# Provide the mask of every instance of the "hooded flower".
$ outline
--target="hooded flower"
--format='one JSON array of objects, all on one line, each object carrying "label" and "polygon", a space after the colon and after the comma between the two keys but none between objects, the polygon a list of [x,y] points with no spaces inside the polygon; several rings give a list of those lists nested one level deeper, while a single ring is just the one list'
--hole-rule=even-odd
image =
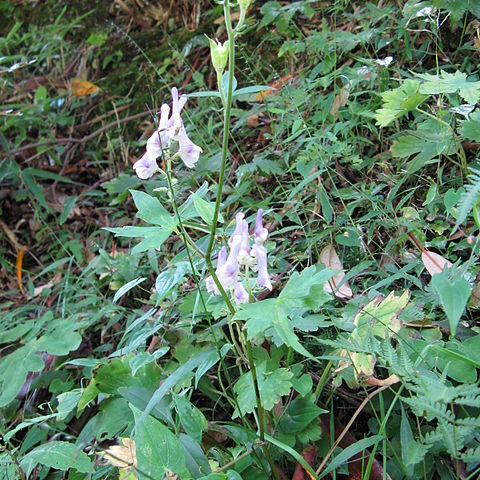
[{"label": "hooded flower", "polygon": [[258,244],[263,245],[266,240],[268,236],[268,231],[267,229],[263,227],[263,210],[264,209],[260,208],[257,213],[255,225],[255,243]]},{"label": "hooded flower", "polygon": [[168,122],[168,117],[170,109],[168,105],[164,104],[161,108],[161,115],[159,123],[159,127],[157,131],[155,131],[147,141],[146,152],[133,166],[139,178],[144,179],[149,179],[158,170],[158,166],[156,162],[157,158],[161,157],[163,153],[163,149],[167,147],[166,136],[166,129]]},{"label": "hooded flower", "polygon": [[146,152],[133,166],[138,176],[142,179],[149,179],[158,169],[156,160],[163,155],[164,151],[171,148],[172,141],[178,142],[178,154],[188,168],[193,168],[198,159],[202,149],[191,141],[186,132],[183,121],[180,114],[187,100],[186,95],[179,98],[177,89],[175,86],[172,90],[172,114],[169,118],[170,108],[167,104],[163,104],[161,108],[161,115],[158,128],[148,140],[147,143]]},{"label": "hooded flower", "polygon": [[257,262],[258,270],[257,285],[272,290],[272,286],[268,272],[267,255],[266,248],[262,245],[256,243],[252,249],[252,256],[254,256]]},{"label": "hooded flower", "polygon": [[[236,224],[235,229],[228,242],[230,250],[227,257],[227,250],[224,246],[219,254],[216,273],[219,280],[225,290],[233,290],[233,298],[237,304],[248,303],[249,299],[249,295],[244,286],[241,280],[240,272],[242,266],[251,265],[253,270],[258,271],[257,285],[272,290],[272,286],[268,272],[267,255],[266,249],[263,245],[268,236],[268,230],[263,227],[262,217],[264,210],[260,209],[257,214],[255,225],[254,237],[255,241],[251,249],[249,242],[249,229],[248,224],[244,217],[244,214],[240,212],[236,214]],[[207,290],[215,295],[219,293],[218,289],[215,284],[212,277],[207,277],[206,282]]]},{"label": "hooded flower", "polygon": [[[217,266],[216,272],[217,276],[220,269],[225,263],[227,258],[227,251],[226,247],[222,247],[218,255]],[[212,276],[208,276],[206,279],[206,285],[207,291],[216,295],[220,294],[220,293],[214,280]]]},{"label": "hooded flower", "polygon": [[248,303],[249,299],[249,297],[248,293],[241,282],[237,281],[235,284],[234,289],[234,298],[237,305],[245,303]]},{"label": "hooded flower", "polygon": [[257,213],[255,225],[255,243],[252,249],[252,256],[256,258],[258,270],[257,285],[273,290],[268,272],[267,252],[264,243],[268,236],[268,230],[263,225],[263,209],[260,208]]},{"label": "hooded flower", "polygon": [[185,130],[183,129],[179,137],[179,153],[180,157],[188,168],[194,168],[195,165],[199,158],[199,156],[202,151],[202,149],[191,141],[187,135]]}]

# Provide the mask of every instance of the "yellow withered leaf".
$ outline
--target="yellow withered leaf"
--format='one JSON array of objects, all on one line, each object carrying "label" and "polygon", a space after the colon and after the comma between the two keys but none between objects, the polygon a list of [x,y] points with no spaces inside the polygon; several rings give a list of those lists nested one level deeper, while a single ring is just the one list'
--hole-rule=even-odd
[{"label": "yellow withered leaf", "polygon": [[71,89],[73,94],[78,97],[83,96],[92,95],[100,93],[101,89],[94,84],[86,80],[78,79],[73,79]]}]

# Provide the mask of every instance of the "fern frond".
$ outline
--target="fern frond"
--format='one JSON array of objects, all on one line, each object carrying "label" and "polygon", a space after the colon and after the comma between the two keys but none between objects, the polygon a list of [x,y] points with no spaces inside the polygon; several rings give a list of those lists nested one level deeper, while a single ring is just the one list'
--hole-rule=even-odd
[{"label": "fern frond", "polygon": [[475,428],[480,428],[480,416],[476,416],[478,417],[468,417],[457,419],[456,420],[456,425],[461,426],[463,426]]},{"label": "fern frond", "polygon": [[459,398],[455,400],[455,404],[460,405],[472,407],[476,408],[480,408],[480,397],[477,395],[471,395],[473,396],[462,397],[464,398]]},{"label": "fern frond", "polygon": [[409,404],[414,414],[418,416],[425,416],[427,421],[430,421],[436,418],[451,422],[455,420],[452,413],[447,407],[447,406],[439,402],[432,401],[427,398],[423,397],[414,397],[410,398],[401,398],[405,403]]},{"label": "fern frond", "polygon": [[475,447],[477,448],[472,448],[468,449],[465,453],[460,456],[460,459],[464,462],[468,464],[469,463],[473,463],[475,464],[480,462],[480,446]]},{"label": "fern frond", "polygon": [[465,221],[467,217],[474,207],[479,200],[480,194],[480,169],[476,168],[470,168],[471,174],[468,176],[469,184],[465,185],[465,191],[460,198],[459,205],[458,215],[456,224],[453,232],[452,233],[456,231],[459,226]]}]

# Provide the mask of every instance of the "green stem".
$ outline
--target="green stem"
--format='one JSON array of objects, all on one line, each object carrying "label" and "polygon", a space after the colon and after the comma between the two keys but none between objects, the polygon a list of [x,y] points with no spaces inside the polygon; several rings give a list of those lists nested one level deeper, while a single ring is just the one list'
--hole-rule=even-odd
[{"label": "green stem", "polygon": [[[209,271],[226,304],[232,315],[235,315],[235,309],[219,280],[213,267],[211,256],[214,243],[222,195],[223,186],[225,179],[225,174],[226,162],[228,154],[228,146],[230,123],[233,89],[233,85],[235,58],[235,45],[234,34],[231,23],[230,11],[230,7],[227,0],[224,5],[224,16],[228,36],[229,46],[228,81],[227,95],[224,106],[224,124],[222,146],[222,154],[215,207],[210,234],[209,241],[205,255],[206,264]],[[223,95],[222,90],[219,94]]]},{"label": "green stem", "polygon": [[261,405],[259,389],[257,375],[253,357],[252,347],[251,342],[247,340],[246,342],[247,346],[247,351],[248,359],[254,385],[255,394],[257,403],[258,417],[259,431],[260,441],[263,442],[265,438],[264,423],[263,409]]}]

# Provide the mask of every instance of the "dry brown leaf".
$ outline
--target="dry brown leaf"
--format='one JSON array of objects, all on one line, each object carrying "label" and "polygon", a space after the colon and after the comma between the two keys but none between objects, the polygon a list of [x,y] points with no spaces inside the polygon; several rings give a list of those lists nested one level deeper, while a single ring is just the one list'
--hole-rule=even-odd
[{"label": "dry brown leaf", "polygon": [[[231,21],[235,21],[239,20],[240,16],[240,12],[238,11],[236,12],[234,12],[230,15]],[[216,25],[223,25],[225,21],[225,17],[224,16],[218,17],[220,18],[215,19],[213,23]]]},{"label": "dry brown leaf", "polygon": [[137,460],[135,450],[135,442],[127,438],[120,438],[122,445],[114,445],[105,450],[104,455],[105,460],[110,464],[122,468],[134,466],[136,469],[137,465]]},{"label": "dry brown leaf", "polygon": [[422,261],[424,265],[427,270],[432,276],[442,272],[446,264],[450,269],[453,264],[440,255],[436,253],[427,251],[426,250],[422,252]]},{"label": "dry brown leaf", "polygon": [[476,284],[474,288],[473,289],[470,299],[470,304],[473,308],[477,308],[480,307],[480,284]]},{"label": "dry brown leaf", "polygon": [[256,95],[256,101],[262,101],[266,96],[279,94],[281,88],[285,85],[289,83],[295,84],[298,78],[292,74],[288,74],[268,85],[272,88],[275,90],[264,90],[260,92]]},{"label": "dry brown leaf", "polygon": [[365,382],[370,385],[375,386],[383,386],[387,385],[389,386],[397,383],[401,381],[401,380],[398,376],[394,375],[390,375],[388,378],[384,379],[378,379],[372,376],[365,379]]},{"label": "dry brown leaf", "polygon": [[0,218],[0,228],[2,229],[6,236],[17,251],[18,252],[22,247],[19,242],[16,236],[10,229],[5,222],[3,222]]},{"label": "dry brown leaf", "polygon": [[337,118],[339,109],[345,105],[350,93],[350,84],[348,84],[341,88],[341,89],[338,95],[335,96],[330,109],[329,113],[333,115],[335,119]]},{"label": "dry brown leaf", "polygon": [[328,293],[334,293],[338,298],[349,299],[353,297],[353,293],[347,280],[338,289],[338,286],[345,276],[343,269],[343,266],[333,246],[329,245],[324,248],[320,254],[320,261],[328,268],[335,270],[340,270],[340,272],[335,274],[329,281],[325,283],[324,288]]},{"label": "dry brown leaf", "polygon": [[72,81],[71,91],[76,97],[91,95],[98,93],[102,90],[97,86],[89,81],[77,78]]},{"label": "dry brown leaf", "polygon": [[246,125],[250,128],[254,128],[258,126],[259,124],[259,115],[257,114],[253,114],[248,117],[246,121]]}]

